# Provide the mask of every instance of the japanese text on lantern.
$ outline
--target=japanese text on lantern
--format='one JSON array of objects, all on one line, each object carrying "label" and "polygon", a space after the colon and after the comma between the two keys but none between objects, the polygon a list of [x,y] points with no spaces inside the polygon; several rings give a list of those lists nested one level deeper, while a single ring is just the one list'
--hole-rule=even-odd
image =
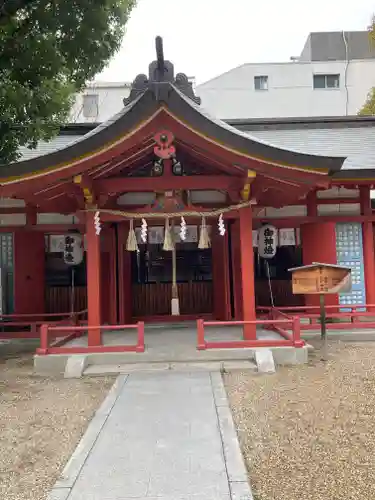
[{"label": "japanese text on lantern", "polygon": [[277,230],[274,226],[266,225],[259,229],[258,245],[258,249],[260,257],[265,258],[272,258],[275,256],[277,247]]},{"label": "japanese text on lantern", "polygon": [[265,229],[264,234],[264,254],[269,255],[273,255],[274,251],[274,230],[269,227]]}]

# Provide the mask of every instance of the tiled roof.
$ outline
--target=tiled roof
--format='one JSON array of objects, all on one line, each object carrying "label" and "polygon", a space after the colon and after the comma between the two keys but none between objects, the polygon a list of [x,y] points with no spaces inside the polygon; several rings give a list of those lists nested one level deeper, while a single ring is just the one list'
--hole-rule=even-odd
[{"label": "tiled roof", "polygon": [[25,147],[21,147],[20,150],[22,157],[17,161],[22,161],[45,155],[64,148],[73,144],[84,140],[100,132],[104,129],[108,127],[135,106],[135,105],[140,98],[136,99],[128,105],[124,107],[117,113],[108,120],[99,124],[95,124],[94,128],[85,134],[67,135],[61,134],[63,135],[58,136],[49,142],[40,141],[36,149],[29,149]]},{"label": "tiled roof", "polygon": [[[255,125],[251,126],[251,131],[247,132],[249,136],[281,148],[286,148],[299,152],[332,156],[348,156],[344,164],[344,169],[356,169],[375,168],[375,126],[341,126],[337,128],[332,128],[326,124],[322,124],[322,128],[317,128],[316,124],[311,128],[290,127],[278,129],[274,127],[267,129],[262,123],[257,131]],[[48,143],[41,141],[35,150],[21,148],[22,160],[33,158],[62,148],[88,135],[83,136],[78,134],[74,135],[60,135]],[[240,128],[244,133],[244,127]]]},{"label": "tiled roof", "polygon": [[375,127],[365,127],[343,128],[323,128],[276,130],[278,129],[264,130],[251,130],[251,135],[268,142],[276,146],[310,154],[318,154],[330,156],[348,156],[342,169],[366,169],[375,168]]},{"label": "tiled roof", "polygon": [[72,142],[82,137],[79,135],[60,135],[51,140],[50,142],[40,141],[36,149],[29,149],[25,147],[21,147],[19,151],[22,155],[19,161],[27,160],[50,153],[53,151],[64,148]]}]

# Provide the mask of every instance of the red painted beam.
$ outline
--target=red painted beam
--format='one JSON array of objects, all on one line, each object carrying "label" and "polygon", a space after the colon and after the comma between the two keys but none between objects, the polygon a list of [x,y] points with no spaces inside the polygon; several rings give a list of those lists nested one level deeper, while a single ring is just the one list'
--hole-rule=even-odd
[{"label": "red painted beam", "polygon": [[[255,229],[263,223],[268,223],[272,224],[276,227],[281,228],[299,227],[303,224],[309,223],[340,222],[375,222],[375,213],[368,216],[331,216],[309,217],[268,218],[260,217],[253,220]],[[0,232],[31,231],[40,231],[51,234],[62,234],[71,230],[78,230],[83,234],[85,226],[82,224],[39,224],[37,225],[13,226],[0,226]],[[103,212],[101,215],[101,221],[124,221],[124,216],[107,214]],[[224,219],[238,219],[239,215],[239,210],[234,211],[224,215]],[[193,224],[199,224],[201,219],[193,218],[189,218],[188,223]],[[163,216],[159,219],[153,219],[153,223],[158,224],[164,224]],[[132,212],[130,208],[122,207],[124,211]],[[86,212],[80,212],[81,217]],[[117,208],[121,211],[121,207]]]},{"label": "red painted beam", "polygon": [[37,225],[13,226],[4,226],[0,227],[0,233],[8,232],[29,231],[37,231],[46,233],[51,234],[56,234],[60,235],[73,230],[77,230],[84,234],[85,225],[79,224],[39,224]]},{"label": "red painted beam", "polygon": [[93,179],[101,178],[107,176],[108,174],[113,175],[118,172],[124,170],[129,170],[133,166],[138,164],[142,165],[146,160],[153,153],[154,141],[150,140],[148,145],[139,150],[138,148],[134,148],[134,152],[132,151],[128,151],[124,154],[112,161],[104,165],[99,167],[90,173]]},{"label": "red painted beam", "polygon": [[360,199],[358,196],[357,198],[353,197],[354,198],[317,198],[316,202],[318,206],[319,205],[324,205],[335,204],[333,205],[342,204],[358,204],[360,203]]},{"label": "red painted beam", "polygon": [[244,180],[241,178],[235,178],[227,176],[165,176],[146,178],[126,178],[118,177],[94,181],[94,187],[98,192],[105,193],[112,193],[133,192],[162,191],[182,189],[211,190],[225,190],[238,188],[242,189]]},{"label": "red painted beam", "polygon": [[342,216],[319,216],[313,217],[306,216],[302,217],[296,216],[297,217],[279,218],[266,218],[262,217],[256,218],[254,222],[261,223],[271,223],[277,227],[298,227],[303,224],[310,223],[318,223],[337,222],[335,223],[367,222],[371,221],[375,222],[375,214],[367,216],[355,215],[352,216],[348,215]]},{"label": "red painted beam", "polygon": [[26,214],[27,212],[27,211],[26,207],[0,207],[0,214]]},{"label": "red painted beam", "polygon": [[243,168],[230,162],[224,162],[220,160],[220,154],[215,155],[205,152],[194,147],[193,143],[185,143],[177,138],[176,143],[178,151],[179,152],[182,150],[183,155],[187,155],[191,158],[195,160],[200,164],[204,164],[207,166],[212,167],[219,170],[224,171],[232,175],[242,175],[244,172]]},{"label": "red painted beam", "polygon": [[375,178],[359,178],[357,179],[353,178],[349,179],[341,178],[333,178],[331,182],[332,186],[340,186],[344,187],[344,185],[346,189],[356,189],[360,186],[368,186],[372,189],[373,188],[371,187],[375,185]]},{"label": "red painted beam", "polygon": [[284,339],[280,340],[268,340],[257,339],[253,340],[228,341],[218,342],[220,341],[211,342],[205,342],[205,349],[234,349],[249,348],[253,348],[270,347],[268,348],[277,347],[294,347],[293,341]]}]

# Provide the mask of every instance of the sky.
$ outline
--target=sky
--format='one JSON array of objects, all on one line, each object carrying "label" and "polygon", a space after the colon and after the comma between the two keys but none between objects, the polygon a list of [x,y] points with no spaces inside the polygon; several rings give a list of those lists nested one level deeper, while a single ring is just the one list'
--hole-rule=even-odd
[{"label": "sky", "polygon": [[363,30],[367,28],[375,11],[375,0],[138,0],[138,4],[131,15],[121,49],[112,60],[103,73],[97,76],[97,81],[132,81],[138,73],[148,73],[148,65],[155,57],[155,38],[158,34],[163,37],[165,58],[173,62],[176,72],[183,72],[196,79],[197,85],[244,63],[274,62],[287,61],[293,56],[299,55],[310,32],[319,31]]}]

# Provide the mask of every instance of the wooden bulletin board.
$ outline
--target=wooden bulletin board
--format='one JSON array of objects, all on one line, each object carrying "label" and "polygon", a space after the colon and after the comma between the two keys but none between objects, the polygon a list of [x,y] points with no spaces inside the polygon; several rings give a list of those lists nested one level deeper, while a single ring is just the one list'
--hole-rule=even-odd
[{"label": "wooden bulletin board", "polygon": [[327,294],[346,293],[351,290],[351,274],[350,269],[337,266],[321,265],[311,265],[291,270],[292,274],[292,288],[294,294]]}]

